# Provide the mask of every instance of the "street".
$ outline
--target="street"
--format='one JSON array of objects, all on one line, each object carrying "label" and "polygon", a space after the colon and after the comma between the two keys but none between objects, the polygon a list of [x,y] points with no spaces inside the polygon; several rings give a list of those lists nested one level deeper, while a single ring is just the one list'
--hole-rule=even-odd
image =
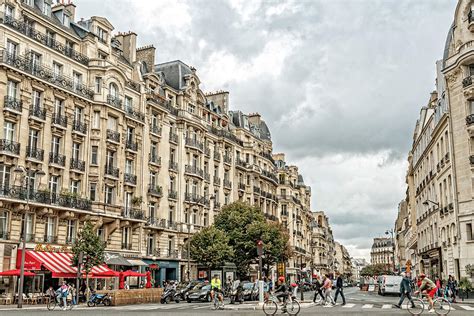
[{"label": "street", "polygon": [[[82,306],[67,312],[68,315],[82,315],[86,313],[91,316],[100,315],[120,316],[121,315],[155,315],[157,314],[177,316],[182,315],[208,314],[209,313],[219,315],[263,315],[262,309],[254,304],[247,303],[243,305],[228,305],[225,307],[234,309],[218,311],[213,311],[208,303],[181,303],[179,304],[154,304],[134,305],[111,307],[102,307],[90,308]],[[398,300],[398,296],[380,296],[372,293],[362,292],[355,288],[345,288],[347,304],[342,307],[340,297],[337,305],[333,307],[311,306],[302,308],[300,315],[398,315],[410,315],[407,311],[394,308],[393,306]],[[13,315],[11,316],[29,314],[37,316],[49,315],[56,313],[65,313],[58,310],[51,312],[44,307],[28,307],[23,310],[7,309],[0,307],[0,315],[4,316]],[[453,309],[449,315],[472,315],[474,310],[474,304],[453,304]],[[307,292],[305,296],[306,301],[312,298],[312,292]],[[423,314],[429,315],[426,311]]]}]

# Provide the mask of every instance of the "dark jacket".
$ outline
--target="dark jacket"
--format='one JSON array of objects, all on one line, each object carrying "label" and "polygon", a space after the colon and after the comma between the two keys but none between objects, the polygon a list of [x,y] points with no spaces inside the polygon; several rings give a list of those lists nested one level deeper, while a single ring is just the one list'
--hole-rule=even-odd
[{"label": "dark jacket", "polygon": [[341,276],[339,276],[336,281],[336,287],[338,288],[342,288],[343,286],[343,280]]},{"label": "dark jacket", "polygon": [[314,285],[316,290],[319,290],[322,286],[321,282],[317,279],[314,281],[313,280],[313,285]]},{"label": "dark jacket", "polygon": [[401,282],[400,285],[400,293],[409,293],[411,292],[410,279],[406,277],[404,277]]},{"label": "dark jacket", "polygon": [[287,287],[286,283],[282,282],[284,283],[279,284],[277,288],[276,287],[275,292],[286,292],[288,291],[288,287]]}]

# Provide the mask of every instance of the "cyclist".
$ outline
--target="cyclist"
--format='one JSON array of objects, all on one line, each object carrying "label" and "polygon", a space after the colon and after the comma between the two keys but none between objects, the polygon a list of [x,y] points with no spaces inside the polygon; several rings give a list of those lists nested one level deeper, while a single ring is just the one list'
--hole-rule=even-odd
[{"label": "cyclist", "polygon": [[214,294],[215,292],[218,296],[218,300],[223,303],[223,299],[221,294],[220,296],[221,290],[221,281],[218,274],[215,274],[213,279],[211,281],[211,292],[210,292],[212,301],[214,298]]},{"label": "cyclist", "polygon": [[429,313],[434,313],[435,311],[433,307],[434,301],[433,303],[433,299],[436,294],[438,289],[436,285],[433,281],[426,277],[426,275],[422,273],[419,277],[421,279],[421,283],[418,291],[415,292],[416,295],[420,292],[424,294],[426,294],[429,304]]},{"label": "cyclist", "polygon": [[285,282],[285,278],[282,276],[281,275],[278,279],[278,285],[275,290],[276,297],[277,297],[280,302],[282,297],[283,299],[283,305],[282,310],[283,312],[286,311],[286,301],[289,295],[288,287],[286,283]]}]

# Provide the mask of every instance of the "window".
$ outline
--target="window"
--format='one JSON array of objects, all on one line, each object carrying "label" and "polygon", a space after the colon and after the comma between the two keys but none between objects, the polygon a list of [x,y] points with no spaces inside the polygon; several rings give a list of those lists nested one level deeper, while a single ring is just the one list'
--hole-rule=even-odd
[{"label": "window", "polygon": [[95,183],[90,183],[89,192],[89,197],[91,201],[96,201],[96,196],[97,184]]},{"label": "window", "polygon": [[153,159],[157,159],[156,158],[158,155],[158,144],[155,142],[153,142],[151,143],[150,152]]},{"label": "window", "polygon": [[69,27],[70,22],[70,18],[69,15],[65,14],[63,14],[63,24],[67,27]]},{"label": "window", "polygon": [[123,227],[122,230],[122,249],[130,249],[131,247],[131,228],[129,227]]},{"label": "window", "polygon": [[81,146],[80,148],[81,144],[76,142],[73,142],[72,147],[72,158],[75,160],[79,160],[81,156],[80,152]]},{"label": "window", "polygon": [[39,142],[39,131],[34,129],[30,129],[29,134],[29,140],[28,144],[31,150],[35,150],[38,148]]},{"label": "window", "polygon": [[158,127],[159,123],[159,117],[156,113],[152,113],[151,122],[152,130]]},{"label": "window", "polygon": [[107,38],[107,32],[101,28],[99,27],[97,27],[97,36],[99,40],[100,41],[104,43],[106,42]]},{"label": "window", "polygon": [[174,250],[174,238],[173,236],[169,236],[168,239],[168,248],[169,254],[167,255],[171,255]]},{"label": "window", "polygon": [[93,165],[97,165],[98,163],[98,146],[92,146],[91,149],[91,164]]},{"label": "window", "polygon": [[473,230],[472,229],[472,225],[471,223],[467,223],[466,226],[466,238],[469,242],[470,241],[474,240]]},{"label": "window", "polygon": [[0,210],[0,239],[8,239],[9,225],[9,212],[5,210]]},{"label": "window", "polygon": [[58,193],[59,189],[59,176],[55,175],[51,175],[50,178],[49,185],[49,189],[50,191],[53,196]]},{"label": "window", "polygon": [[72,56],[72,55],[74,48],[74,43],[68,40],[66,40],[65,51],[66,55],[71,56]]},{"label": "window", "polygon": [[207,227],[209,224],[209,214],[207,213],[204,214],[203,222],[203,226]]},{"label": "window", "polygon": [[227,205],[230,203],[229,195],[227,192],[224,196],[224,204]]},{"label": "window", "polygon": [[109,186],[105,186],[105,204],[109,204],[110,205],[114,204],[114,187]]},{"label": "window", "polygon": [[74,71],[73,74],[73,85],[75,90],[80,90],[82,85],[82,74],[79,73]]},{"label": "window", "polygon": [[102,226],[98,228],[97,231],[97,235],[101,241],[105,241],[105,230]]},{"label": "window", "polygon": [[117,129],[117,120],[116,118],[112,116],[108,116],[107,127],[107,129],[114,131],[118,130]]},{"label": "window", "polygon": [[101,77],[95,77],[95,86],[94,84],[95,89],[95,93],[101,93],[102,79]]},{"label": "window", "polygon": [[150,172],[150,179],[149,177],[150,186],[153,188],[155,188],[157,184],[157,173],[155,172]]},{"label": "window", "polygon": [[198,224],[198,211],[196,210],[194,210],[192,216],[192,223],[196,225]]},{"label": "window", "polygon": [[10,142],[15,141],[16,139],[16,134],[15,132],[16,128],[16,124],[12,122],[6,121],[4,123],[4,139]]},{"label": "window", "polygon": [[57,136],[53,136],[52,138],[51,147],[51,153],[54,155],[58,155],[60,153],[61,139],[61,138]]},{"label": "window", "polygon": [[134,138],[134,128],[132,127],[127,126],[127,136],[126,140],[128,143],[133,142]]},{"label": "window", "polygon": [[100,111],[94,111],[93,114],[93,118],[92,127],[96,129],[100,129]]},{"label": "window", "polygon": [[106,166],[109,167],[115,167],[115,152],[111,150],[107,150],[106,153]]},{"label": "window", "polygon": [[32,102],[33,108],[40,108],[41,106],[42,96],[42,92],[41,92],[37,90],[33,90],[32,95]]},{"label": "window", "polygon": [[53,238],[55,236],[56,232],[56,218],[54,217],[47,217],[45,227],[45,241],[49,242],[53,242],[54,241]]},{"label": "window", "polygon": [[71,180],[70,188],[70,192],[73,194],[78,195],[80,190],[80,186],[81,186],[80,180]]},{"label": "window", "polygon": [[11,98],[16,98],[17,96],[18,87],[18,83],[14,81],[8,80],[7,85],[7,96]]},{"label": "window", "polygon": [[14,18],[14,7],[13,7],[9,5],[5,5],[5,17],[8,18]]},{"label": "window", "polygon": [[33,6],[34,0],[23,0],[24,3],[30,6]]},{"label": "window", "polygon": [[22,221],[21,232],[21,236],[24,236],[25,234],[26,233],[26,241],[31,241],[34,239],[33,232],[33,214],[29,213],[27,213],[22,215]]},{"label": "window", "polygon": [[148,234],[147,237],[147,253],[148,255],[152,255],[154,253],[155,249],[154,245],[155,243],[155,235],[153,234]]},{"label": "window", "polygon": [[47,30],[46,31],[46,45],[50,47],[52,47],[55,40],[55,33],[51,32],[53,31]]},{"label": "window", "polygon": [[149,209],[149,217],[152,219],[154,219],[156,215],[156,206],[155,202],[150,202],[148,207]]},{"label": "window", "polygon": [[6,49],[9,56],[7,57],[16,58],[18,51],[18,44],[15,43],[9,40],[7,40],[7,44]]},{"label": "window", "polygon": [[4,189],[9,188],[11,175],[11,166],[10,166],[2,164],[0,166],[0,184]]},{"label": "window", "polygon": [[67,228],[66,243],[74,243],[76,238],[76,221],[74,220],[68,220],[67,223]]},{"label": "window", "polygon": [[109,86],[109,94],[114,97],[117,98],[119,97],[119,93],[117,85],[114,83],[110,83]]},{"label": "window", "polygon": [[130,159],[126,159],[125,169],[125,173],[130,174],[134,174],[133,162],[134,161]]},{"label": "window", "polygon": [[196,111],[196,109],[195,105],[191,104],[188,104],[188,112],[192,113],[193,115]]},{"label": "window", "polygon": [[127,96],[125,96],[125,111],[128,112],[132,111],[133,109],[133,103],[132,98],[131,98]]},{"label": "window", "polygon": [[51,4],[46,1],[44,1],[43,4],[42,12],[44,15],[51,16]]},{"label": "window", "polygon": [[174,208],[172,207],[170,207],[168,217],[169,222],[172,223],[174,222]]},{"label": "window", "polygon": [[31,51],[30,52],[30,63],[32,71],[38,71],[38,70],[41,65],[41,55],[35,52]]},{"label": "window", "polygon": [[101,51],[99,51],[98,54],[98,58],[103,60],[107,59],[107,54]]},{"label": "window", "polygon": [[57,117],[62,115],[64,106],[64,101],[56,98],[54,102],[54,115]]},{"label": "window", "polygon": [[63,66],[61,64],[54,62],[53,63],[53,77],[55,78],[59,78],[63,73]]},{"label": "window", "polygon": [[74,121],[77,122],[82,122],[83,120],[83,108],[81,107],[75,107],[74,112]]}]

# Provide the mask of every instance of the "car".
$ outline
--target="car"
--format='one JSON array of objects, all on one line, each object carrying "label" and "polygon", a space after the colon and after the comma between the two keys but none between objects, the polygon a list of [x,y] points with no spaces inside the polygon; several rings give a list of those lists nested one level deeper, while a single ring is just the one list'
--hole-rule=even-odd
[{"label": "car", "polygon": [[384,296],[387,294],[397,294],[397,296],[400,292],[400,284],[403,278],[402,276],[388,275],[384,275],[380,277],[379,277],[378,281],[379,283],[379,287],[378,294]]},{"label": "car", "polygon": [[186,300],[189,303],[193,301],[205,301],[210,302],[211,300],[210,291],[211,293],[211,285],[208,283],[202,283],[198,284],[191,290],[187,293]]},{"label": "car", "polygon": [[[255,295],[255,282],[245,281],[243,282],[242,283],[243,293],[243,297],[245,301],[250,301],[254,300]],[[258,289],[256,289],[257,293],[258,291]]]},{"label": "car", "polygon": [[[254,286],[252,292],[251,300],[255,301],[259,299],[259,292],[258,281],[254,283]],[[263,292],[265,293],[269,291],[269,287],[268,283],[264,282],[263,283]]]}]

